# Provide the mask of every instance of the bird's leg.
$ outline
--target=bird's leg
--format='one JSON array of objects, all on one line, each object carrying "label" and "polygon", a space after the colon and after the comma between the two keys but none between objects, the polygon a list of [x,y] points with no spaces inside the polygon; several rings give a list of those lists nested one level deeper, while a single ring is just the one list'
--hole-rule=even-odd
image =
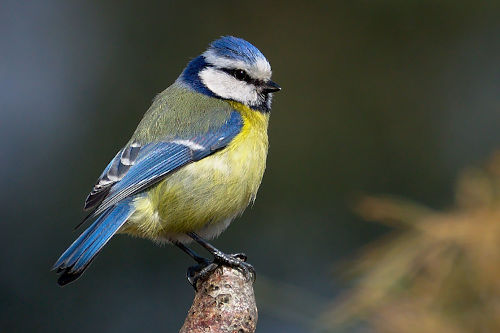
[{"label": "bird's leg", "polygon": [[207,259],[198,255],[197,253],[182,243],[178,242],[174,242],[175,245],[192,258],[199,264],[208,264],[210,261]]},{"label": "bird's leg", "polygon": [[[247,256],[243,253],[227,254],[219,250],[202,238],[195,233],[191,232],[186,234],[210,252],[214,257],[213,264],[226,265],[232,267],[240,269],[247,278],[252,277],[255,281],[255,271],[252,265],[246,262]],[[204,277],[211,273],[211,270],[207,270],[208,266],[201,271],[196,279]],[[212,270],[218,266],[215,265]]]},{"label": "bird's leg", "polygon": [[186,276],[189,283],[196,289],[196,283],[199,278],[207,276],[211,272],[218,266],[209,260],[200,256],[194,251],[182,243],[178,242],[174,242],[175,245],[192,258],[199,264],[192,266],[188,268]]}]

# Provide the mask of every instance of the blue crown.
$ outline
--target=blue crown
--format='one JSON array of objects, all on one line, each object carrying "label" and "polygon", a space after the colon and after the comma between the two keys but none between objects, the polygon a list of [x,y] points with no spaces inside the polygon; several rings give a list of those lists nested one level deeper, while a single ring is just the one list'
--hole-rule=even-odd
[{"label": "blue crown", "polygon": [[[254,64],[260,59],[267,62],[267,60],[263,54],[254,46],[243,39],[231,36],[224,36],[211,43],[207,51],[211,51],[217,57],[219,57],[234,60],[239,60],[249,64]],[[206,88],[198,76],[199,72],[205,68],[214,66],[207,62],[203,54],[190,61],[178,79],[192,89],[200,93],[213,97],[217,97],[213,92]]]},{"label": "blue crown", "polygon": [[213,51],[217,56],[231,59],[240,60],[249,63],[255,63],[259,58],[267,61],[264,55],[254,46],[250,43],[243,39],[231,36],[225,36],[216,40],[210,44],[209,50]]}]

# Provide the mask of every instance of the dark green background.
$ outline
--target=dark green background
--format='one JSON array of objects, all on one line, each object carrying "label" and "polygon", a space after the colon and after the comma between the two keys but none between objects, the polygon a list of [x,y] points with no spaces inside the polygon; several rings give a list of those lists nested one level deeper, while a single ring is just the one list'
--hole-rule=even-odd
[{"label": "dark green background", "polygon": [[174,81],[189,59],[201,53],[212,40],[224,34],[242,37],[256,45],[272,63],[274,79],[284,90],[275,96],[269,135],[271,144],[267,171],[255,205],[213,243],[225,251],[245,251],[259,273],[256,295],[260,311],[258,332],[311,332],[317,314],[347,285],[337,279],[342,263],[349,262],[363,245],[387,231],[378,226],[361,221],[351,211],[353,201],[360,193],[393,193],[439,208],[452,203],[453,180],[463,167],[486,159],[500,143],[500,6],[498,1],[386,1],[327,1],[323,2],[261,1],[190,2],[102,1],[87,2],[53,1],[1,1],[0,6],[0,129],[1,219],[0,332],[175,332],[181,325],[194,293],[183,277],[190,260],[176,248],[121,236],[112,240],[81,280],[62,289],[56,285],[56,276],[48,269],[78,234],[71,229],[83,218],[82,203],[96,178],[115,152],[126,142],[155,95]]}]

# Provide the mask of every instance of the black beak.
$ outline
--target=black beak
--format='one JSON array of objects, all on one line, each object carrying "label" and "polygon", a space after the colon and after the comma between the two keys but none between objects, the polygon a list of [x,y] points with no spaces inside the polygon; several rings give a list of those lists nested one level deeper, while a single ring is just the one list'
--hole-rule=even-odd
[{"label": "black beak", "polygon": [[270,80],[268,81],[263,83],[262,87],[262,91],[265,93],[271,93],[276,92],[281,90],[281,87],[276,83]]}]

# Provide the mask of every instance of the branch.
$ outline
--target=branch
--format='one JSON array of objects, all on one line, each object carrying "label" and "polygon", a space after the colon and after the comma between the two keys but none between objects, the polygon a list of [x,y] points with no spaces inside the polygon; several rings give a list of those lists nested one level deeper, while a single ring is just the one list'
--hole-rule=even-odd
[{"label": "branch", "polygon": [[255,332],[257,321],[257,310],[253,288],[253,279],[247,279],[239,270],[225,266],[220,266],[205,280],[197,282],[197,290],[194,300],[180,333],[197,333],[224,332],[251,333]]}]

